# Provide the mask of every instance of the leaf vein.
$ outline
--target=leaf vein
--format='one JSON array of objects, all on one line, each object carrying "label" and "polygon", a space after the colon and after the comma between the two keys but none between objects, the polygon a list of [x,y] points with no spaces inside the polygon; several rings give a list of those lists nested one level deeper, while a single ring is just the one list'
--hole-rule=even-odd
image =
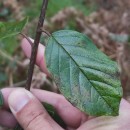
[{"label": "leaf vein", "polygon": [[[62,45],[63,44],[60,44],[57,40],[56,38],[55,40],[55,38],[52,34],[52,36],[57,43],[58,43],[58,45],[62,47],[64,51],[68,54],[78,67],[80,67],[77,63],[73,58]],[[100,93],[101,92],[98,92],[98,90],[93,86],[91,82],[90,81],[91,86],[95,88],[95,89],[98,93],[102,98],[106,103],[112,111],[115,111],[108,102],[104,99]],[[85,75],[85,73],[80,69],[83,74]],[[86,75],[86,77],[88,81],[88,77]]]}]

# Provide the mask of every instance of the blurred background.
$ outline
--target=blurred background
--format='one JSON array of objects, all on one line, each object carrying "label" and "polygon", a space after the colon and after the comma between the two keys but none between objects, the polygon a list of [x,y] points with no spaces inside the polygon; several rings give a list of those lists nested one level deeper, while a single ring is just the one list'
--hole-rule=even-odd
[{"label": "blurred background", "polygon": [[[44,29],[51,33],[57,30],[64,29],[69,29],[76,30],[85,34],[89,36],[100,50],[110,57],[114,61],[118,62],[120,68],[122,85],[124,89],[124,97],[128,100],[130,100],[129,95],[130,97],[130,46],[129,42],[121,42],[123,37],[120,37],[120,35],[128,35],[129,37],[130,31],[130,0],[61,0],[49,0],[49,5],[47,11],[46,19],[44,25]],[[26,81],[28,64],[29,64],[29,60],[25,57],[20,47],[20,40],[23,38],[20,36],[16,37],[7,38],[1,41],[0,42],[0,87],[14,86],[18,87],[20,86],[24,86]],[[29,18],[29,22],[25,28],[23,32],[28,36],[34,38],[35,34],[35,31],[38,19],[40,11],[42,0],[0,0],[0,21],[5,21],[3,22],[21,20],[28,16]],[[38,87],[45,89],[47,85],[51,88],[52,84],[54,85],[37,67],[34,73],[32,87]],[[121,41],[117,40],[119,39],[113,41],[112,36],[116,37],[114,35],[119,35]],[[41,38],[41,43],[45,45],[46,41],[46,36]]]}]

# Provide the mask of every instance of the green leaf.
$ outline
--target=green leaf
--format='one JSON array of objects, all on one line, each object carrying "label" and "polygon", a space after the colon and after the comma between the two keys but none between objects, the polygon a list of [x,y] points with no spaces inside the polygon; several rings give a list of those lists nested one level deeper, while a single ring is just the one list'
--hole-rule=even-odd
[{"label": "green leaf", "polygon": [[4,100],[2,92],[0,90],[0,106],[1,108],[4,104]]},{"label": "green leaf", "polygon": [[20,124],[17,124],[13,130],[23,130],[23,129]]},{"label": "green leaf", "polygon": [[5,73],[0,72],[0,83],[4,81],[7,81],[7,77]]},{"label": "green leaf", "polygon": [[118,115],[120,101],[122,96],[122,91],[121,84],[119,78],[119,74],[117,64],[109,59],[108,57],[99,50],[97,48],[92,42],[89,38],[82,34],[75,31],[64,30],[53,33],[52,35],[49,39],[48,43],[46,47],[45,55],[46,63],[48,69],[60,90],[63,95],[73,104],[78,108],[84,112],[85,112],[90,115],[96,116],[107,115]]},{"label": "green leaf", "polygon": [[26,17],[25,19],[19,22],[0,22],[0,40],[4,38],[10,37],[16,35],[20,33],[26,24],[28,20]]},{"label": "green leaf", "polygon": [[15,47],[16,49],[19,45],[17,37],[10,36],[12,37],[3,38],[5,39],[0,39],[0,48],[5,51],[9,53],[8,54],[12,55],[14,53]]},{"label": "green leaf", "polygon": [[66,126],[66,125],[59,115],[57,113],[53,106],[49,104],[45,103],[43,103],[44,108],[46,109],[49,114],[55,121],[56,122],[63,128],[67,127]]}]

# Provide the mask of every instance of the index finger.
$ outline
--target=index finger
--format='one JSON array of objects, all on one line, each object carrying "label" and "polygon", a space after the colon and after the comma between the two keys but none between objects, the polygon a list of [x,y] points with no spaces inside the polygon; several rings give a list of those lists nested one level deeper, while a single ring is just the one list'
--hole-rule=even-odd
[{"label": "index finger", "polygon": [[[45,48],[46,47],[41,44],[39,44],[38,50],[37,54],[36,63],[44,73],[45,73],[49,76],[50,75],[47,69],[44,56]],[[32,49],[30,43],[24,38],[21,43],[22,50],[23,50],[25,54],[29,59],[31,56],[31,51]],[[35,40],[31,39],[32,42]]]},{"label": "index finger", "polygon": [[77,128],[84,122],[88,119],[88,116],[87,115],[83,113],[79,110],[70,104],[62,95],[51,92],[45,91],[46,90],[31,89],[31,91],[41,102],[45,102],[53,106],[56,110],[59,115],[67,125],[73,128]]}]

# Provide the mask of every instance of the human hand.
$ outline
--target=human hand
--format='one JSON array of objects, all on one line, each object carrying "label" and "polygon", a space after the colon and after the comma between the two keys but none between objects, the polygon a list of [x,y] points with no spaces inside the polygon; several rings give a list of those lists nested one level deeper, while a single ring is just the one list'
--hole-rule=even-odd
[{"label": "human hand", "polygon": [[[2,90],[2,91],[5,101],[4,108],[0,110],[0,124],[6,126],[10,127],[14,127],[15,126],[17,121],[18,121],[24,129],[25,130],[63,130],[49,115],[41,104],[40,102],[45,102],[52,105],[56,110],[59,115],[65,123],[67,126],[66,130],[72,129],[77,130],[129,130],[130,128],[130,104],[126,101],[123,98],[121,102],[119,116],[115,117],[90,117],[87,115],[83,113],[76,108],[74,107],[61,95],[46,91],[33,89],[31,90],[32,94],[26,90],[24,89],[13,89],[6,88]],[[49,74],[46,68],[44,58],[44,52],[45,48],[40,43],[38,51],[37,60],[36,59],[37,64],[41,69],[44,73],[45,72],[48,76]],[[24,39],[22,43],[22,47],[25,53],[29,58],[31,53],[31,48],[29,43]],[[12,110],[13,115],[10,113],[6,111],[10,106],[11,112]],[[16,122],[15,117],[17,120]],[[14,105],[14,110],[13,108]],[[18,108],[15,107],[17,106]]]}]

